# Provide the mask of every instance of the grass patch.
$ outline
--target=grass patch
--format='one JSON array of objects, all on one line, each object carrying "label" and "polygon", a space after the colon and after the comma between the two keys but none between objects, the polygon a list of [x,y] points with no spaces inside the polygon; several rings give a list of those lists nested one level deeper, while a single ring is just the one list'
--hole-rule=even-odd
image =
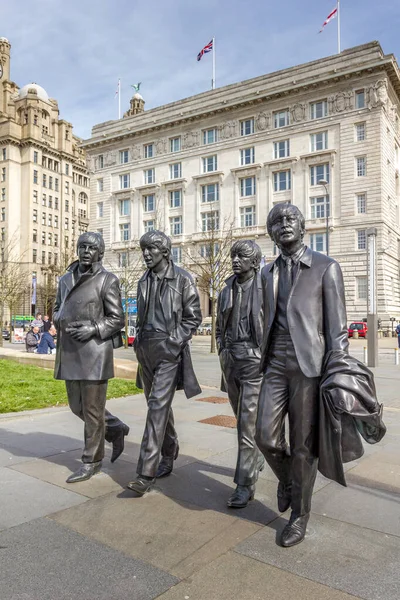
[{"label": "grass patch", "polygon": [[[53,371],[34,366],[21,364],[8,360],[0,360],[0,413],[16,412],[55,406],[68,405],[65,382],[53,379]],[[116,398],[136,394],[142,392],[135,386],[134,381],[115,378],[109,381],[107,393],[107,398]]]}]

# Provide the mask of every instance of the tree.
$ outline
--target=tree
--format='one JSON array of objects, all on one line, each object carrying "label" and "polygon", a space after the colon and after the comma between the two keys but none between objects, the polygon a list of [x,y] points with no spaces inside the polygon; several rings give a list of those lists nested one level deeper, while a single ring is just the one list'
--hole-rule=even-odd
[{"label": "tree", "polygon": [[196,234],[191,248],[184,251],[184,261],[188,269],[195,275],[198,289],[204,292],[210,300],[212,329],[210,353],[215,353],[216,349],[215,332],[217,297],[225,284],[225,280],[231,273],[231,263],[230,250],[232,245],[234,221],[228,218],[224,220],[223,226],[220,227],[218,211],[212,211],[203,217],[201,234]]},{"label": "tree", "polygon": [[[3,330],[5,313],[6,306],[12,311],[22,298],[26,288],[26,280],[23,272],[22,263],[23,256],[19,255],[15,248],[15,243],[13,240],[7,241],[2,239],[0,242],[0,330]],[[3,339],[0,334],[0,347],[3,347]]]},{"label": "tree", "polygon": [[57,292],[58,280],[65,272],[69,265],[76,259],[74,246],[70,248],[64,248],[64,251],[60,253],[60,261],[56,264],[42,264],[41,269],[41,283],[37,285],[37,305],[43,313],[51,316]]}]

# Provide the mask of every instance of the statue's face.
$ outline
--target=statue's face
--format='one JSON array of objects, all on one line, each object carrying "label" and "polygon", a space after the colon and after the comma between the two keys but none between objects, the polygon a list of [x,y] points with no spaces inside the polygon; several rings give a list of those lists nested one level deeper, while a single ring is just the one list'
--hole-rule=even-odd
[{"label": "statue's face", "polygon": [[232,258],[232,270],[235,275],[243,275],[247,274],[251,271],[254,271],[254,259],[241,255],[243,254],[237,253]]},{"label": "statue's face", "polygon": [[283,209],[280,213],[277,214],[272,226],[272,235],[274,240],[278,247],[292,246],[301,241],[304,233],[300,220],[300,216],[297,212],[292,210],[288,207]]},{"label": "statue's face", "polygon": [[91,266],[94,262],[98,262],[100,259],[100,254],[98,246],[94,243],[83,241],[79,243],[78,249],[78,253],[79,265],[86,268]]},{"label": "statue's face", "polygon": [[165,252],[156,245],[149,245],[143,249],[143,257],[147,268],[151,270],[155,269],[162,261],[168,262],[165,256]]}]

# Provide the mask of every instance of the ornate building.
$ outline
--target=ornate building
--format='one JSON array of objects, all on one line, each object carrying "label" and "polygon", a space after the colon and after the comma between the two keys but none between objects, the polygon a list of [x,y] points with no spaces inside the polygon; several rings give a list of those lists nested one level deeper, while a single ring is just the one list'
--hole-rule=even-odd
[{"label": "ornate building", "polygon": [[[267,262],[275,257],[276,249],[266,233],[266,216],[275,202],[288,201],[298,204],[306,218],[306,243],[315,250],[329,253],[341,263],[345,279],[349,320],[365,318],[367,313],[366,232],[371,226],[378,229],[378,312],[381,319],[400,318],[400,187],[399,183],[400,151],[399,111],[400,107],[400,72],[394,55],[384,55],[378,42],[372,42],[323,59],[203,93],[177,102],[146,111],[136,94],[124,119],[95,125],[90,139],[82,143],[88,155],[91,178],[90,227],[103,231],[109,261],[117,268],[125,251],[145,231],[157,226],[172,234],[174,259],[179,262],[186,247],[201,242],[201,235],[214,223],[232,225],[234,237],[257,238]],[[203,298],[203,309],[207,315],[207,304]]]},{"label": "ornate building", "polygon": [[79,146],[80,139],[73,135],[71,123],[60,119],[57,101],[50,98],[45,90],[39,85],[32,83],[19,88],[10,78],[10,44],[6,38],[0,38],[0,223],[1,267],[5,270],[8,260],[18,261],[21,266],[19,276],[26,280],[26,291],[18,301],[15,311],[27,315],[31,314],[31,301],[42,312],[49,310],[57,276],[74,253],[75,240],[80,231],[86,230],[88,223],[89,193],[90,185],[84,152]]}]

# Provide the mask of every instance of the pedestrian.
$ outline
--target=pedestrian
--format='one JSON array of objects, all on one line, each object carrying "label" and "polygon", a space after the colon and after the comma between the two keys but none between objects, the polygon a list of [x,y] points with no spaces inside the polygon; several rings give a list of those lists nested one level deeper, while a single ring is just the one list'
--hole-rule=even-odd
[{"label": "pedestrian", "polygon": [[54,326],[50,327],[49,331],[44,331],[41,335],[40,341],[37,350],[37,354],[52,354],[56,347],[54,340],[54,338],[56,335],[56,330]]},{"label": "pedestrian", "polygon": [[400,322],[396,327],[396,333],[398,337],[398,346],[400,349]]},{"label": "pedestrian", "polygon": [[52,326],[52,322],[50,320],[48,315],[44,315],[43,320],[43,332],[48,332]]},{"label": "pedestrian", "polygon": [[36,317],[31,323],[31,327],[38,327],[40,332],[43,330],[43,323],[42,316],[40,312],[39,311],[36,315]]},{"label": "pedestrian", "polygon": [[40,331],[38,326],[34,326],[27,332],[25,340],[26,350],[29,353],[34,353],[38,347],[40,340]]}]

